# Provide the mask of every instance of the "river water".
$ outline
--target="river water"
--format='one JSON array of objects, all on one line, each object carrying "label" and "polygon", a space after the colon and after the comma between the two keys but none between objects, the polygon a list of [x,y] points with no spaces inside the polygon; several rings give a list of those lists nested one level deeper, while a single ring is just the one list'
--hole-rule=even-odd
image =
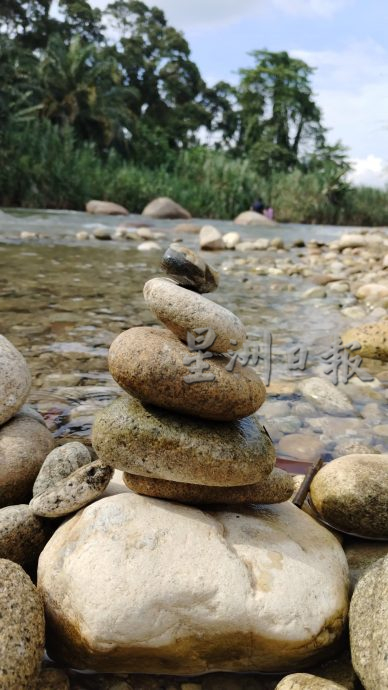
[{"label": "river water", "polygon": [[[198,248],[198,235],[187,233],[177,236],[174,221],[151,221],[154,230],[164,232],[167,236],[159,241],[160,251],[138,251],[139,239],[106,241],[76,239],[76,233],[83,229],[91,233],[98,224],[113,231],[124,220],[112,217],[97,217],[77,212],[5,210],[0,215],[0,332],[11,340],[25,356],[31,368],[34,383],[30,401],[44,416],[59,442],[78,439],[88,443],[94,412],[121,393],[107,370],[107,351],[114,337],[123,330],[134,326],[155,324],[155,319],[144,303],[142,289],[146,280],[158,274],[161,255],[173,239],[181,239],[191,248]],[[306,291],[315,285],[302,269],[315,247],[308,242],[328,243],[342,235],[344,228],[290,225],[273,228],[237,228],[233,223],[210,221],[224,232],[238,229],[243,239],[281,237],[288,251],[272,249],[252,253],[229,251],[205,252],[203,257],[222,273],[219,290],[209,297],[236,313],[246,325],[252,347],[260,343],[260,353],[265,356],[265,339],[272,335],[271,377],[267,401],[259,414],[279,450],[278,454],[292,455],[284,441],[287,436],[300,434],[306,438],[296,454],[300,459],[309,450],[329,461],[348,444],[363,444],[378,452],[386,451],[388,438],[383,431],[388,418],[388,364],[369,360],[365,365],[374,377],[372,383],[362,383],[354,376],[349,383],[337,386],[351,399],[352,411],[339,418],[325,414],[303,397],[298,388],[300,378],[315,376],[327,377],[320,358],[336,336],[355,324],[342,310],[358,304],[350,291],[327,289],[324,295],[307,298]],[[287,351],[299,345],[308,349],[306,370],[289,370]],[[143,223],[145,218],[129,215],[124,222]],[[360,321],[374,319],[373,310],[366,310]],[[268,358],[259,362],[258,371],[263,374]]]}]

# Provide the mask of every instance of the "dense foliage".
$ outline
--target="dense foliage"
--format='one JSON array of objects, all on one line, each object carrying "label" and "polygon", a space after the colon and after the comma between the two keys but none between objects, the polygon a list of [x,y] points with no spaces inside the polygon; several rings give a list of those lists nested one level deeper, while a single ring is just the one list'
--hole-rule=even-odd
[{"label": "dense foliage", "polygon": [[297,222],[331,222],[386,223],[387,200],[382,192],[351,189],[345,179],[350,167],[342,145],[329,146],[311,85],[312,68],[284,52],[255,51],[250,55],[254,65],[239,71],[239,83],[233,87],[225,82],[208,87],[191,57],[190,49],[183,35],[168,24],[163,12],[138,0],[116,0],[103,12],[90,6],[87,0],[59,0],[59,12],[53,13],[53,0],[3,0],[0,9],[0,204],[82,209],[87,198],[110,198],[138,212],[156,194],[171,195],[198,216],[230,217],[249,206],[258,194],[275,208],[278,219]]}]

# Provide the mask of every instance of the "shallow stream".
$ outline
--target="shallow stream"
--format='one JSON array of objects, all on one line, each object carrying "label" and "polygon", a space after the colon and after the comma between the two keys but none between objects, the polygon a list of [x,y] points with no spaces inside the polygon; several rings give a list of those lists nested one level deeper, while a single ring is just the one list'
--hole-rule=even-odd
[{"label": "shallow stream", "polygon": [[[105,241],[75,239],[80,230],[91,232],[98,224],[114,230],[124,219],[91,216],[86,213],[6,210],[0,214],[0,331],[22,351],[31,367],[34,383],[29,401],[41,411],[58,440],[81,439],[88,443],[94,412],[120,393],[107,368],[107,351],[114,337],[123,330],[136,325],[154,325],[156,320],[145,305],[142,294],[143,282],[157,274],[162,253],[176,236],[174,221],[146,221],[154,230],[166,232],[166,238],[159,240],[161,249],[147,252],[139,251],[140,239]],[[250,342],[263,345],[265,334],[272,334],[272,372],[267,401],[259,414],[275,443],[280,444],[279,455],[293,455],[284,443],[284,437],[291,434],[305,435],[305,448],[297,452],[298,459],[320,453],[325,460],[331,460],[347,445],[362,444],[381,452],[388,449],[388,432],[383,433],[388,420],[388,364],[369,360],[365,365],[375,378],[371,383],[362,383],[354,376],[349,382],[337,385],[352,400],[353,412],[340,417],[327,415],[303,398],[297,387],[301,377],[326,376],[320,357],[339,334],[355,323],[342,313],[343,308],[358,305],[350,291],[327,290],[324,296],[306,298],[305,292],[315,284],[298,269],[312,252],[311,240],[326,244],[342,235],[344,228],[305,226],[280,226],[276,228],[238,228],[231,223],[210,221],[224,232],[237,229],[244,239],[281,237],[288,251],[273,248],[252,253],[231,251],[205,252],[203,257],[221,272],[220,289],[209,297],[237,314],[247,327]],[[287,351],[298,344],[308,348],[306,370],[288,370]],[[198,235],[185,233],[178,236],[189,247],[198,248]],[[297,270],[286,273],[279,268],[285,260]],[[142,223],[145,218],[130,215],[124,222]],[[374,319],[373,311],[360,320]],[[264,373],[262,362],[257,371]]]}]

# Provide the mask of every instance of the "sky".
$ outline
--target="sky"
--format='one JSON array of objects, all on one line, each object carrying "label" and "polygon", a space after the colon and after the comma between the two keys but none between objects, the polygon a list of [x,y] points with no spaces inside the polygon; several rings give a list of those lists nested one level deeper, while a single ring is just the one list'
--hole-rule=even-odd
[{"label": "sky", "polygon": [[[273,51],[285,50],[316,68],[313,78],[313,86],[317,102],[321,108],[330,143],[340,140],[346,146],[353,164],[352,180],[357,184],[368,184],[382,187],[388,184],[388,0],[155,0],[149,2],[145,4],[153,4],[163,9],[170,24],[184,33],[191,47],[193,60],[197,63],[204,78],[210,85],[220,80],[236,81],[238,68],[252,66],[250,51],[264,48]],[[91,4],[103,8],[107,3],[103,0],[92,0]]]}]

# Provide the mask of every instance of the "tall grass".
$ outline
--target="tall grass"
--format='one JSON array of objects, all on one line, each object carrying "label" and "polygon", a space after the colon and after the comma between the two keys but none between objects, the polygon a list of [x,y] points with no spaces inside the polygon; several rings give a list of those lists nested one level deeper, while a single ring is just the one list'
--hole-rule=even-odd
[{"label": "tall grass", "polygon": [[108,199],[124,205],[132,212],[140,212],[151,199],[157,196],[170,196],[190,210],[193,216],[230,219],[250,207],[254,198],[260,195],[268,205],[272,205],[279,221],[301,223],[340,223],[352,225],[388,225],[388,192],[369,188],[350,188],[343,191],[335,204],[328,191],[330,186],[324,172],[304,173],[297,170],[290,173],[275,174],[269,179],[260,178],[246,160],[235,160],[222,153],[199,148],[179,153],[173,161],[152,169],[122,159],[113,151],[102,160],[91,143],[78,143],[71,128],[59,129],[46,121],[35,121],[26,125],[3,130],[0,134],[0,205],[66,209],[83,209],[87,200],[93,198]]}]

